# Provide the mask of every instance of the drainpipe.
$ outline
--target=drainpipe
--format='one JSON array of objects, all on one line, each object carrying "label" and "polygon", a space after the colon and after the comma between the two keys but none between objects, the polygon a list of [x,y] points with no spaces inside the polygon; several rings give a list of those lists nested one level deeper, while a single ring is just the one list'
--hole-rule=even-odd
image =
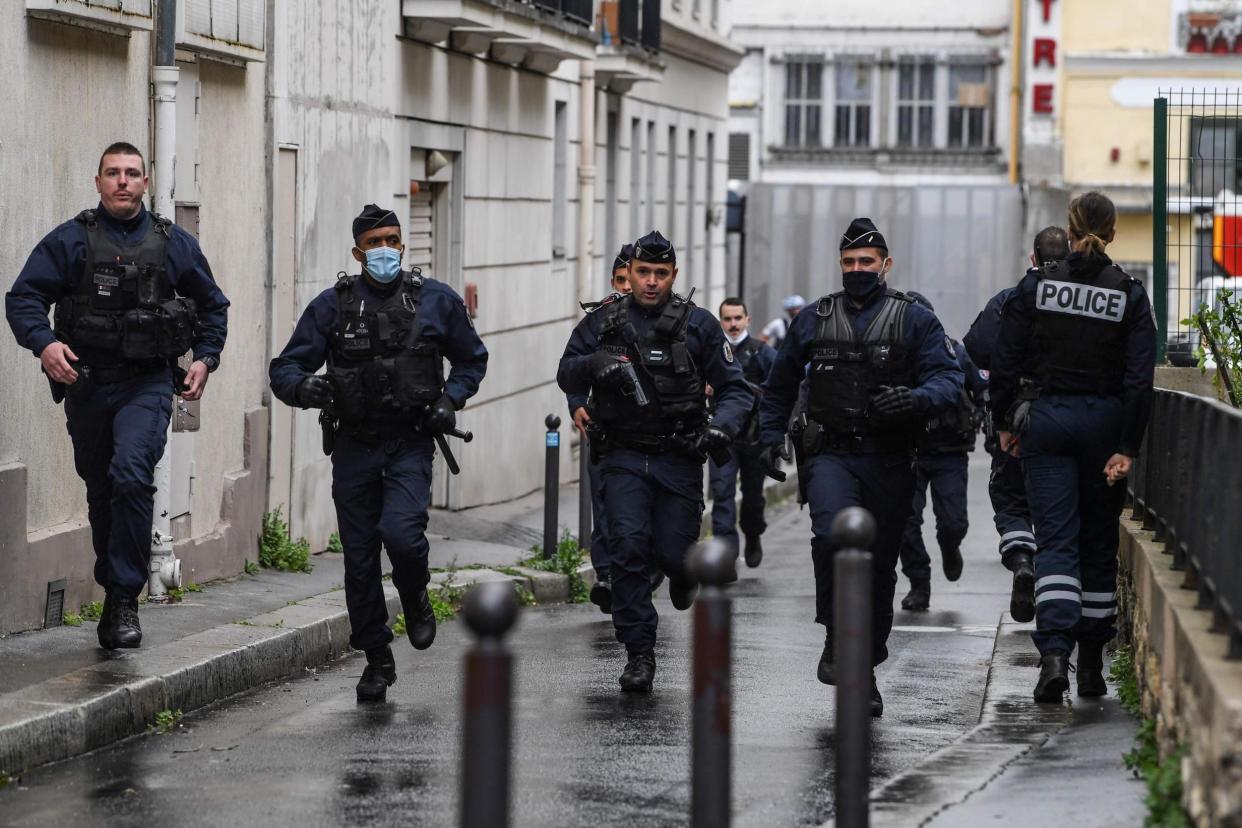
[{"label": "drainpipe", "polygon": [[580,116],[579,137],[580,150],[578,172],[578,224],[577,253],[578,257],[577,296],[579,302],[589,302],[594,300],[593,292],[597,292],[593,261],[595,182],[595,102],[596,98],[595,79],[595,69],[593,60],[582,60],[580,64],[580,84],[579,107]]},{"label": "drainpipe", "polygon": [[1024,6],[1021,0],[1013,0],[1012,12],[1011,76],[1010,99],[1010,139],[1008,173],[1010,185],[1017,184],[1019,179],[1019,155],[1021,148],[1021,107],[1022,101],[1021,88],[1024,68],[1022,63],[1023,23]]},{"label": "drainpipe", "polygon": [[[176,96],[179,71],[175,59],[176,23],[176,0],[158,0],[155,35],[155,57],[152,69],[152,81],[155,133],[153,154],[155,181],[152,199],[155,212],[170,218],[175,215],[174,188],[175,184]],[[171,506],[171,419],[166,439],[165,450],[154,471],[155,492],[148,590],[149,601],[164,602],[169,600],[167,589],[181,586],[181,565],[174,555],[170,516]]]}]

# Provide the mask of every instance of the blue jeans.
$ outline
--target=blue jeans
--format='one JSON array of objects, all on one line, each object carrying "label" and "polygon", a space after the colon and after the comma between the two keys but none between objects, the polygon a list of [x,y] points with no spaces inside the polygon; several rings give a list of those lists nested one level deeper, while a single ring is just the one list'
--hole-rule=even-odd
[{"label": "blue jeans", "polygon": [[1121,431],[1122,403],[1119,398],[1094,396],[1046,396],[1032,402],[1027,431],[1021,435],[1022,462],[1038,551],[1035,558],[1036,580],[1036,631],[1033,638],[1041,653],[1059,649],[1069,652],[1077,641],[1104,643],[1115,633],[1117,556],[1120,517],[1125,497],[1125,485],[1108,486],[1103,470],[1108,459],[1117,449]]},{"label": "blue jeans", "polygon": [[332,457],[333,474],[332,489],[344,557],[345,573],[344,588],[351,629],[350,646],[363,651],[382,646],[392,641],[382,582],[380,555],[381,544],[392,562],[392,580],[408,613],[429,581],[427,528],[434,449],[432,438],[424,436],[368,442],[342,432],[338,437]]},{"label": "blue jeans", "polygon": [[72,441],[76,471],[86,485],[89,520],[95,557],[94,578],[107,591],[123,598],[137,598],[148,582],[153,519],[154,469],[164,451],[172,407],[172,386],[169,372],[165,370],[115,383],[100,385],[84,377],[69,387],[64,401],[68,431]]}]

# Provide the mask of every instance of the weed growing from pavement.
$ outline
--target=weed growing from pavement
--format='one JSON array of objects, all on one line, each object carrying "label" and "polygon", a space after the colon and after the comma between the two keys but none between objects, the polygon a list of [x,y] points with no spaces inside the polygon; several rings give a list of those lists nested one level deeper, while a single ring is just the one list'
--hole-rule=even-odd
[{"label": "weed growing from pavement", "polygon": [[326,551],[332,553],[343,553],[343,546],[338,531],[333,531],[330,536],[327,545]]},{"label": "weed growing from pavement", "polygon": [[582,564],[585,552],[567,530],[562,535],[551,558],[544,557],[542,548],[537,545],[531,547],[532,556],[518,563],[523,566],[537,570],[565,574],[569,580],[569,603],[585,603],[589,597],[589,589],[577,570]]},{"label": "weed growing from pavement", "polygon": [[168,590],[168,595],[173,602],[178,602],[182,601],[186,593],[192,593],[203,592],[205,588],[203,586],[193,582],[188,582],[181,587],[174,587]]},{"label": "weed growing from pavement", "polygon": [[81,615],[79,613],[69,612],[64,612],[62,618],[62,623],[66,626],[78,627],[82,625],[83,620]]},{"label": "weed growing from pavement", "polygon": [[103,608],[103,601],[93,601],[81,605],[79,611],[83,620],[96,622],[100,620]]},{"label": "weed growing from pavement", "polygon": [[1148,791],[1144,801],[1149,810],[1144,824],[1148,828],[1191,828],[1192,824],[1181,805],[1183,789],[1180,765],[1187,750],[1183,744],[1161,759],[1157,737],[1155,718],[1144,716],[1141,709],[1141,696],[1131,646],[1126,645],[1118,648],[1110,668],[1110,679],[1115,683],[1119,701],[1125,710],[1140,720],[1133,748],[1123,756],[1126,767],[1145,782]]},{"label": "weed growing from pavement", "polygon": [[523,584],[515,581],[514,585],[520,606],[533,606],[538,603],[532,591]]},{"label": "weed growing from pavement", "polygon": [[262,567],[286,571],[310,572],[312,567],[309,560],[310,552],[309,542],[304,538],[292,540],[289,527],[282,515],[282,507],[278,505],[274,511],[264,513],[258,542],[259,548],[259,562]]},{"label": "weed growing from pavement", "polygon": [[246,575],[257,575],[260,569],[259,565],[255,562],[245,559],[243,569]]},{"label": "weed growing from pavement", "polygon": [[[464,599],[466,587],[455,584],[452,574],[455,570],[450,570],[448,578],[437,587],[428,585],[428,596],[435,619],[439,624],[455,617],[460,610]],[[407,624],[404,613],[399,613],[394,620],[391,628],[394,635],[399,637],[407,633]]]},{"label": "weed growing from pavement", "polygon": [[170,733],[180,725],[183,714],[180,709],[174,710],[164,709],[157,713],[154,723],[148,726],[148,732],[153,732],[161,735]]}]

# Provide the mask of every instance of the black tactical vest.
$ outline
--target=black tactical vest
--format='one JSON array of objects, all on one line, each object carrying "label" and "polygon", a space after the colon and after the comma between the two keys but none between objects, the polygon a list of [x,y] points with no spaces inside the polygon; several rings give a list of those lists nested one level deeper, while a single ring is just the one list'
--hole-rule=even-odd
[{"label": "black tactical vest", "polygon": [[974,405],[964,388],[959,390],[956,404],[953,408],[942,411],[927,420],[925,429],[918,435],[917,448],[920,453],[929,454],[940,454],[973,451],[975,444],[975,433],[973,425]]},{"label": "black tactical vest", "polygon": [[615,389],[594,389],[591,415],[601,421],[612,436],[627,432],[651,436],[690,435],[702,429],[708,421],[704,381],[686,345],[686,331],[693,303],[674,294],[646,334],[641,338],[627,316],[633,300],[629,295],[610,302],[596,313],[605,314],[597,336],[602,351],[630,357],[648,399],[648,405],[640,408],[634,397]]},{"label": "black tactical vest", "polygon": [[810,353],[808,416],[820,423],[828,434],[861,437],[872,435],[881,430],[886,434],[907,429],[899,425],[885,426],[879,430],[868,414],[871,398],[879,392],[881,386],[915,386],[917,378],[912,355],[904,345],[904,316],[912,301],[902,293],[889,289],[879,301],[881,306],[861,338],[856,337],[849,315],[841,305],[846,299],[843,291],[824,297],[817,306],[817,327]]},{"label": "black tactical vest", "polygon": [[1132,278],[1116,265],[1106,266],[1092,277],[1085,274],[1073,275],[1065,262],[1052,262],[1040,269],[1035,291],[1035,316],[1028,343],[1024,375],[1035,380],[1042,394],[1119,394],[1123,391],[1126,332],[1123,324]]},{"label": "black tactical vest", "polygon": [[737,358],[745,379],[753,386],[762,386],[766,379],[766,373],[758,358],[759,353],[763,347],[763,343],[757,340],[752,336],[748,336],[742,343],[734,348]]},{"label": "black tactical vest", "polygon": [[421,338],[418,321],[422,280],[418,273],[403,273],[401,286],[383,299],[371,299],[372,304],[367,305],[355,289],[356,276],[344,276],[337,281],[338,323],[330,345],[327,374],[334,387],[335,413],[343,424],[357,426],[366,423],[389,423],[415,427],[421,421],[425,407],[437,401],[443,393],[444,383],[442,361],[437,345]]},{"label": "black tactical vest", "polygon": [[151,229],[137,245],[121,245],[100,227],[96,210],[85,210],[75,218],[85,227],[87,246],[85,270],[75,287],[58,301],[54,317],[56,337],[78,352],[89,363],[97,360],[105,364],[153,362],[175,360],[191,348],[195,325],[195,304],[189,299],[177,298],[166,271],[166,249],[171,221],[151,212]]}]

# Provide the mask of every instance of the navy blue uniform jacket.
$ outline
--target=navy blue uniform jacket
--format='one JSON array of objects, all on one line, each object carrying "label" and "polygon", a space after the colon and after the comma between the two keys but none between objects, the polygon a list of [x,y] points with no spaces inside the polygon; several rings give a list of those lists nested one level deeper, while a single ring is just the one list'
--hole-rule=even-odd
[{"label": "navy blue uniform jacket", "polygon": [[990,371],[992,356],[999,338],[1003,308],[1005,304],[1016,291],[1016,287],[1007,287],[997,293],[977,316],[963,340],[964,345],[972,361],[983,370]]},{"label": "navy blue uniform jacket", "polygon": [[[55,338],[48,316],[51,306],[76,287],[86,268],[86,230],[80,221],[72,219],[61,224],[39,242],[31,254],[12,288],[5,296],[6,315],[18,343],[38,356]],[[194,360],[209,356],[219,359],[226,338],[228,301],[215,282],[209,265],[196,240],[183,229],[173,224],[166,247],[166,273],[177,294],[192,299],[196,304],[197,322],[192,348]],[[139,244],[152,229],[150,214],[144,207],[133,219],[123,221],[113,218],[100,204],[96,209],[101,227],[113,238],[127,245]]]},{"label": "navy blue uniform jacket", "polygon": [[[728,345],[718,321],[710,312],[693,305],[686,326],[686,345],[704,381],[713,388],[716,402],[712,423],[733,437],[738,436],[753,401],[753,395],[743,378],[739,364]],[[598,330],[605,316],[597,310],[590,313],[575,327],[561,359],[557,376],[558,385],[566,393],[571,405],[584,403],[593,383],[589,357],[600,349]],[[628,315],[641,339],[657,320],[663,307],[646,312],[631,300]],[[640,367],[637,373],[649,398],[656,399],[654,388]]]},{"label": "navy blue uniform jacket", "polygon": [[[934,313],[914,302],[907,307],[904,322],[904,346],[914,356],[917,382],[912,392],[919,410],[927,412],[955,407],[964,378],[951,343]],[[809,304],[795,317],[779,350],[765,385],[760,412],[760,440],[765,445],[774,445],[782,442],[801,384],[805,377],[818,322],[818,301]],[[860,309],[847,299],[837,303],[837,309],[846,311],[852,322],[857,337],[861,337],[881,306],[882,291]]]},{"label": "navy blue uniform jacket", "polygon": [[[1156,329],[1150,303],[1143,285],[1132,279],[1122,322],[1126,337],[1123,394],[1124,409],[1119,452],[1132,457],[1137,456],[1151,413],[1156,352]],[[1008,412],[1017,398],[1036,312],[1036,288],[1040,271],[1031,269],[1023,278],[1010,300],[1005,303],[999,339],[992,360],[990,383],[993,415],[998,430],[1008,430]],[[1073,252],[1065,262],[1072,273],[1091,271],[1098,272],[1112,263],[1107,256],[1089,258]]]},{"label": "navy blue uniform jacket", "polygon": [[[445,385],[445,392],[459,410],[476,393],[486,371],[488,352],[474,328],[461,297],[445,283],[424,276],[417,319],[420,337],[436,344],[451,366]],[[294,393],[302,380],[318,371],[326,362],[338,321],[338,291],[333,286],[323,291],[307,306],[284,350],[270,362],[269,379],[273,393],[289,406],[299,407]],[[355,277],[354,288],[361,301],[377,304],[399,286],[404,272],[384,294],[364,276]]]}]

